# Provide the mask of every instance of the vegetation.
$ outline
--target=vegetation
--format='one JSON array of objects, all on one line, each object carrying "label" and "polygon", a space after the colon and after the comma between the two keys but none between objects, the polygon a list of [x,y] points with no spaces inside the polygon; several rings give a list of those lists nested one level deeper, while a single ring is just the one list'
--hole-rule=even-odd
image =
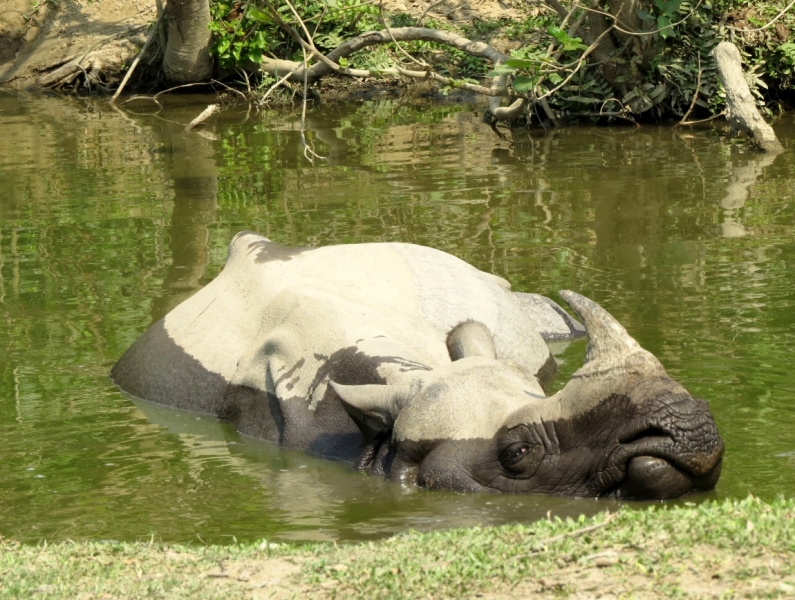
[{"label": "vegetation", "polygon": [[[526,99],[529,108],[520,112],[551,120],[601,116],[638,119],[702,118],[724,111],[725,99],[711,50],[722,40],[734,41],[744,54],[747,78],[759,104],[769,115],[784,109],[786,95],[794,89],[795,45],[789,41],[795,18],[778,3],[743,0],[658,0],[640,3],[646,7],[629,14],[624,2],[612,2],[601,11],[586,4],[566,6],[555,0],[537,7],[522,21],[474,21],[457,27],[405,14],[390,14],[363,0],[301,0],[295,3],[260,0],[244,4],[234,0],[212,0],[213,52],[221,69],[264,72],[259,84],[264,92],[284,74],[284,64],[275,67],[269,56],[300,64],[305,50],[311,66],[313,47],[326,55],[364,32],[388,28],[389,40],[348,55],[337,50],[337,72],[379,78],[411,72],[415,78],[434,73],[443,90],[462,88],[484,93],[483,78],[489,74],[505,96]],[[467,49],[428,39],[430,34],[406,34],[406,28],[420,25],[461,35],[472,41],[509,40],[512,50],[496,65]],[[397,32],[405,33],[406,42],[393,43]],[[289,80],[301,82],[300,71]]]},{"label": "vegetation", "polygon": [[26,545],[0,540],[0,598],[32,597],[37,592],[49,598],[105,597],[222,598],[258,595],[279,598],[294,597],[433,598],[485,595],[489,597],[568,596],[576,593],[631,594],[663,598],[711,595],[725,597],[790,597],[795,591],[795,501],[780,499],[769,504],[752,498],[634,510],[625,506],[618,514],[601,514],[591,519],[563,520],[555,518],[527,525],[452,530],[428,533],[409,532],[384,541],[341,546],[326,544],[299,546],[262,542],[224,546],[193,547],[155,543],[90,542]]}]

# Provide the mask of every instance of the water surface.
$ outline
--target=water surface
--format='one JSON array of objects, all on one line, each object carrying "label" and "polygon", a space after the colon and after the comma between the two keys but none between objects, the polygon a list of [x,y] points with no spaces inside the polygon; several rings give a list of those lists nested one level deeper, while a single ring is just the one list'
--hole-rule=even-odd
[{"label": "water surface", "polygon": [[[221,542],[265,537],[275,540],[351,540],[381,537],[407,529],[528,521],[548,514],[573,515],[616,506],[605,502],[534,496],[465,495],[418,490],[352,472],[347,467],[241,437],[213,419],[128,400],[108,381],[107,370],[142,331],[220,272],[230,238],[241,229],[254,229],[281,243],[298,246],[380,241],[412,242],[440,248],[509,280],[515,290],[554,294],[570,288],[598,300],[695,395],[708,399],[727,447],[722,479],[712,497],[795,496],[795,239],[795,159],[790,152],[774,158],[751,151],[711,128],[673,131],[668,127],[577,128],[507,132],[501,140],[482,122],[479,108],[413,106],[390,100],[310,110],[308,139],[325,159],[310,165],[302,156],[297,115],[287,112],[258,114],[237,106],[225,109],[201,135],[183,133],[183,127],[205,107],[208,98],[175,97],[157,115],[145,103],[115,111],[106,101],[0,96],[0,465],[0,534],[27,541],[86,538]],[[579,342],[561,351],[562,381],[581,363],[585,345]],[[775,124],[786,145],[795,133],[795,124],[788,116]]]}]

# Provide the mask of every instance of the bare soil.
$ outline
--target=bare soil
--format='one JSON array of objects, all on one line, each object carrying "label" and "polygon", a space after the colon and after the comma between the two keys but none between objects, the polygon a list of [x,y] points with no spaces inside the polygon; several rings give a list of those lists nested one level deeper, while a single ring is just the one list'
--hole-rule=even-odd
[{"label": "bare soil", "polygon": [[[156,19],[155,4],[146,0],[100,0],[92,2],[85,0],[42,0],[33,3],[29,0],[0,0],[0,87],[23,89],[49,87],[55,84],[68,85],[78,81],[78,74],[83,74],[98,87],[112,88],[119,82],[124,70],[146,40],[148,26]],[[79,77],[82,86],[85,77]]]},{"label": "bare soil", "polygon": [[[0,86],[18,90],[78,86],[93,87],[92,91],[109,91],[116,88],[129,65],[145,42],[149,28],[156,18],[155,0],[4,0],[0,0]],[[406,12],[418,17],[422,15],[458,24],[475,20],[519,19],[529,11],[517,0],[442,0],[384,0],[384,8],[396,12]]]},{"label": "bare soil", "polygon": [[[560,598],[616,600],[629,597],[644,600],[661,600],[677,595],[689,598],[725,598],[792,597],[795,593],[795,582],[787,576],[785,567],[789,558],[770,551],[752,555],[733,554],[712,546],[703,546],[695,549],[695,560],[685,562],[662,560],[658,571],[644,568],[636,550],[628,548],[614,551],[605,551],[575,562],[568,562],[564,556],[558,559],[558,568],[545,577],[523,581],[514,586],[495,579],[491,591],[471,593],[467,598],[489,600]],[[204,573],[210,585],[223,589],[246,590],[245,597],[280,600],[297,597],[318,598],[358,597],[355,589],[339,585],[335,579],[329,578],[315,585],[309,585],[301,569],[307,558],[297,556],[286,559],[224,561],[222,568]],[[355,564],[340,563],[329,568],[333,571],[355,568]]]}]

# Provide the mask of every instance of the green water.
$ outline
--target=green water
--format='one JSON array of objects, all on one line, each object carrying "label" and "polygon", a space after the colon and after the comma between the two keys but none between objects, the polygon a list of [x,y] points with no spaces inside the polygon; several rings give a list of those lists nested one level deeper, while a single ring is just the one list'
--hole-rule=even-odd
[{"label": "green water", "polygon": [[[367,539],[405,530],[534,520],[547,514],[574,515],[615,505],[591,500],[425,492],[352,472],[347,467],[243,438],[211,419],[129,401],[110,382],[106,372],[144,328],[220,272],[230,237],[240,229],[253,229],[289,246],[401,240],[443,249],[510,280],[516,290],[553,294],[571,288],[599,301],[694,394],[709,400],[727,447],[722,478],[713,497],[795,495],[795,204],[795,154],[768,157],[728,142],[714,129],[672,131],[669,127],[572,128],[555,131],[508,132],[502,141],[482,124],[477,107],[411,107],[388,101],[310,110],[308,138],[326,159],[311,165],[302,157],[297,115],[247,112],[245,107],[226,108],[201,135],[183,133],[183,126],[204,108],[208,98],[175,98],[157,115],[144,103],[120,112],[103,101],[0,96],[0,535],[24,540],[86,538],[221,542],[265,537],[276,540]],[[562,352],[564,379],[582,359],[582,342]],[[795,135],[795,122],[788,116],[775,125],[785,143]]]}]

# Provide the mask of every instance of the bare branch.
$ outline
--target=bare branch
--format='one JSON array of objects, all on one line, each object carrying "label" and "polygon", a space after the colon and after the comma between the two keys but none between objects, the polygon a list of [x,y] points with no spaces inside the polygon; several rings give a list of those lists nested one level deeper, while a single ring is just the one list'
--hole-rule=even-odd
[{"label": "bare branch", "polygon": [[701,84],[701,79],[703,71],[701,67],[700,54],[697,55],[698,61],[698,66],[699,70],[697,76],[696,86],[691,103],[687,111],[681,120],[673,127],[674,129],[686,123],[695,106],[698,96],[700,92]]},{"label": "bare branch", "polygon": [[551,89],[541,96],[537,97],[536,100],[540,100],[549,97],[567,84],[580,69],[586,59],[598,46],[601,41],[615,26],[615,23],[609,27],[583,52],[578,61],[576,68],[571,72],[567,78],[562,81],[559,85]]},{"label": "bare branch", "polygon": [[300,69],[304,67],[304,63],[296,63],[295,67],[270,87],[266,93],[259,99],[258,104],[261,107],[267,99],[278,87],[282,85],[296,72]]},{"label": "bare branch", "polygon": [[383,0],[380,1],[379,8],[379,15],[387,33],[399,51],[411,61],[421,66],[430,69],[429,65],[423,61],[417,59],[408,54],[395,39],[391,31],[387,20],[383,13]]},{"label": "bare branch", "polygon": [[[307,78],[309,82],[315,81],[333,72],[354,77],[378,77],[377,72],[358,69],[342,69],[337,63],[340,58],[345,58],[367,47],[395,42],[422,41],[434,42],[453,47],[470,55],[486,59],[495,64],[499,61],[509,60],[509,56],[482,42],[475,42],[455,33],[426,28],[414,27],[393,28],[388,33],[387,30],[367,32],[345,42],[325,55],[303,40],[296,30],[286,23],[269,8],[272,15],[299,44],[313,54],[320,62],[308,67]],[[292,70],[301,62],[287,61],[279,61],[279,72],[284,73]],[[273,74],[276,63],[270,58],[263,62],[266,72]],[[289,80],[295,82],[303,81],[303,73],[298,69]],[[265,4],[272,6],[269,0],[265,0]]]},{"label": "bare branch", "polygon": [[725,110],[710,117],[704,119],[693,121],[689,121],[681,123],[683,125],[688,126],[712,121],[722,117],[725,117],[727,114],[726,110]]}]

